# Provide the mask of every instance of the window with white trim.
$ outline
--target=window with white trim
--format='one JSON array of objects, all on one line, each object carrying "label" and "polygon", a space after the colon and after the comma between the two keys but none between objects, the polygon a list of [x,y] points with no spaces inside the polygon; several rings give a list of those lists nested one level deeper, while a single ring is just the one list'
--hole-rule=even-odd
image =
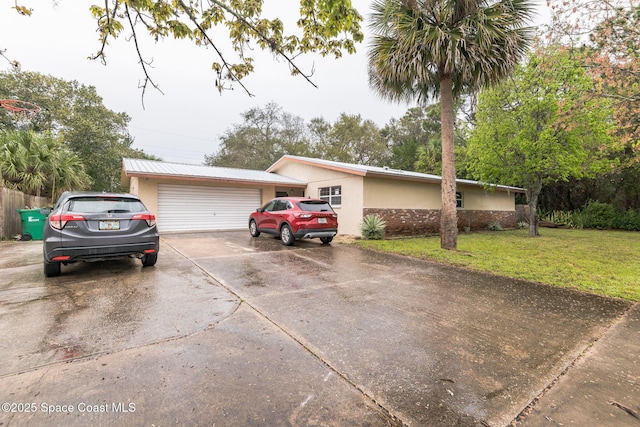
[{"label": "window with white trim", "polygon": [[456,208],[462,209],[463,207],[464,209],[463,197],[463,193],[461,192],[456,192]]},{"label": "window with white trim", "polygon": [[333,207],[337,207],[341,206],[342,197],[341,186],[334,186],[328,187],[319,188],[319,199],[326,201]]}]

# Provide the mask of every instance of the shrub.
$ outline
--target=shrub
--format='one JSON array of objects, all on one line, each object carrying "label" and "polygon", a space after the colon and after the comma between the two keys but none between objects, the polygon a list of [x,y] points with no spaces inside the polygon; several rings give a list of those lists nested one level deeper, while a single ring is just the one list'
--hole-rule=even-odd
[{"label": "shrub", "polygon": [[541,215],[540,218],[541,221],[547,221],[560,226],[564,226],[573,228],[577,228],[574,219],[574,213],[569,211],[561,211],[557,210]]},{"label": "shrub", "polygon": [[501,225],[498,221],[493,221],[487,225],[487,229],[491,231],[503,231],[503,227]]},{"label": "shrub", "polygon": [[640,231],[640,213],[632,209],[626,211],[621,209],[615,209],[614,216],[612,221],[611,228],[623,230],[634,231]]},{"label": "shrub", "polygon": [[613,224],[615,215],[615,210],[612,205],[595,201],[590,201],[581,213],[582,225],[586,228],[604,229],[613,228]]},{"label": "shrub", "polygon": [[541,213],[540,218],[541,221],[548,221],[558,225],[562,225],[580,229],[586,228],[595,229],[612,229],[634,231],[640,231],[640,212],[632,209],[626,210],[614,206],[610,204],[595,201],[591,201],[581,210],[576,210],[572,212],[556,211]]},{"label": "shrub", "polygon": [[530,226],[529,225],[527,221],[519,221],[517,225],[517,228],[520,229],[526,229]]},{"label": "shrub", "polygon": [[369,214],[364,217],[360,225],[361,234],[363,239],[376,240],[384,239],[387,222],[377,214]]}]

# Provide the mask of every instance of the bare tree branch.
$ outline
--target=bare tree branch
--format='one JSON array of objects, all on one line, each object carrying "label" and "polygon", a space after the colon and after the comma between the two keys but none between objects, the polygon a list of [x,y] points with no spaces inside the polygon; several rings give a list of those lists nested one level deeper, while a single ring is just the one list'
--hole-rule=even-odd
[{"label": "bare tree branch", "polygon": [[[231,69],[228,62],[227,62],[222,53],[213,42],[186,5],[180,0],[179,2],[180,6],[184,12],[188,15],[190,20],[194,23],[203,36],[207,41],[207,42],[215,51],[222,62],[224,67],[228,72],[233,81],[237,82],[245,91],[248,95],[252,97],[254,96],[242,82],[236,76]],[[218,77],[216,85],[220,93],[223,89],[222,82],[222,70],[217,71]]]},{"label": "bare tree branch", "polygon": [[152,65],[144,60],[140,51],[134,24],[131,18],[128,5],[125,2],[125,7],[126,15],[132,31],[132,36],[141,67],[143,70],[145,77],[144,81],[141,87],[142,89],[142,93],[141,100],[143,108],[145,108],[144,103],[144,95],[145,95],[148,83],[149,83],[157,90],[164,95],[164,94],[157,84],[152,80],[147,70],[147,66]]}]

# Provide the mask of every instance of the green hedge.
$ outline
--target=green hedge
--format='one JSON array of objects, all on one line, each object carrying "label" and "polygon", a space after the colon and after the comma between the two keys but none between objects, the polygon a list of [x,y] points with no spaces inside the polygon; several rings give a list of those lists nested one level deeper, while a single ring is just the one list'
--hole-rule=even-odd
[{"label": "green hedge", "polygon": [[573,213],[573,223],[580,228],[603,229],[613,229],[635,231],[640,231],[640,212],[633,210],[625,210],[618,208],[606,203],[596,202],[589,202],[584,209]]}]

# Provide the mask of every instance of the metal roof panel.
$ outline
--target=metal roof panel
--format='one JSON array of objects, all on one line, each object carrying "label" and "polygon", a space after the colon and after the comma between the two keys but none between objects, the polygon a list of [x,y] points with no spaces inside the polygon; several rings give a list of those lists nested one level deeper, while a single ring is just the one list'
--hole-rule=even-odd
[{"label": "metal roof panel", "polygon": [[[296,162],[311,164],[330,169],[337,169],[353,173],[359,175],[375,175],[393,178],[435,182],[440,182],[443,178],[438,175],[428,174],[417,172],[407,171],[385,167],[379,167],[346,163],[313,158],[289,155],[285,155],[270,167],[266,170],[271,171],[276,170],[280,164],[288,160]],[[477,181],[462,179],[456,179],[456,183],[461,184],[494,188],[500,190],[518,192],[525,192],[523,188],[511,186],[491,184],[487,184]]]},{"label": "metal roof panel", "polygon": [[123,163],[124,173],[129,176],[154,175],[158,175],[176,177],[184,177],[217,180],[263,183],[291,185],[307,185],[304,182],[265,171],[218,167],[199,165],[172,163],[140,159],[124,158]]}]

